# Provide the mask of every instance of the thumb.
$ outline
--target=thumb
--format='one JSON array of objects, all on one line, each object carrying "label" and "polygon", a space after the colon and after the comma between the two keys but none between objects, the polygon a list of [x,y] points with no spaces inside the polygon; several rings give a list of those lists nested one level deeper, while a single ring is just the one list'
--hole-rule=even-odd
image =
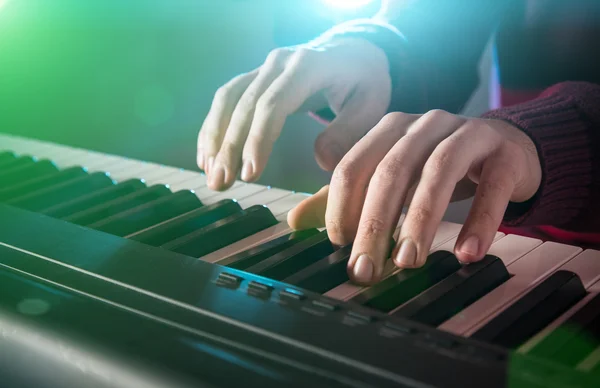
[{"label": "thumb", "polygon": [[327,171],[333,171],[346,153],[371,129],[379,122],[386,112],[387,105],[379,102],[382,99],[371,91],[365,91],[358,87],[350,96],[337,116],[318,137],[315,142],[315,155],[317,162],[321,168]]},{"label": "thumb", "polygon": [[313,195],[299,203],[298,205],[288,212],[287,221],[290,227],[295,230],[325,227],[325,216],[327,201],[329,190],[329,185],[326,185]]}]

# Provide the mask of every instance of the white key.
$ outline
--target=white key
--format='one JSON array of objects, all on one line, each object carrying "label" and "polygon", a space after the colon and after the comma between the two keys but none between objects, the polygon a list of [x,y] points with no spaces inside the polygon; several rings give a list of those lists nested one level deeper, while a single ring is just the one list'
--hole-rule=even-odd
[{"label": "white key", "polygon": [[[173,189],[177,185],[203,176],[198,172],[188,171],[183,169],[171,168],[174,171],[170,174],[162,174],[144,175],[142,178],[149,184],[167,184]],[[196,187],[201,184],[200,182]],[[191,187],[186,189],[191,189]]]},{"label": "white key", "polygon": [[228,246],[202,257],[201,260],[212,263],[216,263],[220,260],[243,251],[250,249],[260,244],[277,238],[292,232],[287,223],[279,223],[273,226]]},{"label": "white key", "polygon": [[[194,190],[196,194],[203,203],[207,200],[213,197],[221,194],[221,192],[212,190],[207,186],[203,185],[205,186],[194,188]],[[231,190],[235,189],[243,184],[241,181],[236,181],[229,190]]]},{"label": "white key", "polygon": [[207,183],[207,179],[205,175],[201,173],[191,172],[192,171],[187,171],[184,173],[189,175],[182,180],[175,183],[170,184],[170,186],[173,191],[186,190],[193,190],[198,191],[196,190],[200,188],[205,187]]},{"label": "white key", "polygon": [[286,222],[287,218],[287,213],[301,202],[312,195],[308,194],[302,193],[294,193],[284,197],[269,204],[268,206],[271,211],[276,217],[279,221]]},{"label": "white key", "polygon": [[581,252],[581,248],[552,242],[546,242],[508,266],[508,270],[513,276],[502,284],[461,312],[461,314],[469,317],[464,319],[465,325],[456,325],[450,328],[443,325],[439,328],[458,334],[469,336],[483,326],[530,289],[550,275],[558,268]]},{"label": "white key", "polygon": [[545,328],[530,339],[518,349],[518,352],[526,353],[539,343],[545,337],[573,315],[600,291],[600,251],[594,250],[586,250],[559,268],[561,270],[565,270],[573,272],[578,275],[589,294]]},{"label": "white key", "polygon": [[293,192],[275,188],[268,188],[268,190],[262,191],[259,193],[254,195],[238,201],[241,207],[245,209],[253,205],[268,205],[273,202],[280,199],[285,197],[291,195]]},{"label": "white key", "polygon": [[264,191],[269,189],[267,188],[269,187],[250,183],[243,183],[236,187],[220,193],[205,200],[204,203],[208,205],[218,202],[224,199],[234,199],[239,201],[256,194]]},{"label": "white key", "polygon": [[[506,266],[508,266],[537,247],[542,244],[541,240],[515,235],[508,235],[497,241],[488,249],[488,254],[494,255],[500,258]],[[467,330],[473,321],[477,321],[483,319],[478,315],[483,313],[477,306],[478,303],[485,305],[485,303],[478,301],[473,304],[462,312],[451,318],[438,327],[441,329],[453,333],[461,333]]]}]

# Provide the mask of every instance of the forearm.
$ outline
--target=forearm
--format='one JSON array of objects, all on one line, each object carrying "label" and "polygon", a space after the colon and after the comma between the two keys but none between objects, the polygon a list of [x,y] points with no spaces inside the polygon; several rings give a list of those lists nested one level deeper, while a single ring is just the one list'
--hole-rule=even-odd
[{"label": "forearm", "polygon": [[520,128],[531,137],[536,146],[542,168],[542,182],[536,195],[530,201],[520,204],[510,203],[503,222],[507,226],[549,225],[576,232],[600,232],[600,161],[600,85],[581,82],[565,82],[553,86],[542,93],[539,98],[526,103],[500,109],[486,113],[484,117],[504,120]]},{"label": "forearm", "polygon": [[393,87],[392,98],[388,111],[400,111],[410,113],[423,113],[432,109],[442,109],[456,114],[462,109],[479,83],[477,66],[485,46],[492,34],[494,29],[511,0],[483,0],[479,1],[463,0],[443,1],[435,0],[391,1],[386,1],[382,10],[374,19],[356,20],[336,26],[317,40],[322,42],[343,37],[358,37],[367,39],[384,50],[390,63],[390,72]]}]

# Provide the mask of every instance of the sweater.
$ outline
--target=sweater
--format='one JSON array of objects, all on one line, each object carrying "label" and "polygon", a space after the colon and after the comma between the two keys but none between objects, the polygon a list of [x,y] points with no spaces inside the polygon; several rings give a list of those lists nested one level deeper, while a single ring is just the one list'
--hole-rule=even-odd
[{"label": "sweater", "polygon": [[[505,120],[528,134],[536,146],[542,167],[542,181],[538,192],[526,203],[509,203],[500,231],[587,247],[600,248],[600,51],[597,46],[600,39],[600,2],[593,0],[548,0],[544,1],[508,0],[410,0],[399,11],[381,18],[353,21],[336,26],[317,39],[325,40],[351,36],[367,39],[384,50],[389,60],[393,91],[389,110],[420,114],[432,109],[442,109],[459,114],[478,84],[477,65],[487,42],[494,36],[494,49],[500,84],[498,100],[502,106],[485,113],[482,117]],[[331,112],[318,112],[324,118]]]}]

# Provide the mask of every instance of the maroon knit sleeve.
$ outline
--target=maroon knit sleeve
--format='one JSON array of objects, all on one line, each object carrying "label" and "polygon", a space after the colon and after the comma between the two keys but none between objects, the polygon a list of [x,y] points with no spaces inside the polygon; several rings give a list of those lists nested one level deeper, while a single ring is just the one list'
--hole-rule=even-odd
[{"label": "maroon knit sleeve", "polygon": [[538,98],[528,102],[488,112],[483,117],[504,120],[518,127],[530,136],[535,144],[540,158],[543,176],[539,190],[534,197],[525,203],[510,203],[505,215],[504,226],[535,226],[548,225],[576,232],[600,232],[600,85],[583,82],[565,82],[553,86],[542,93]]}]

